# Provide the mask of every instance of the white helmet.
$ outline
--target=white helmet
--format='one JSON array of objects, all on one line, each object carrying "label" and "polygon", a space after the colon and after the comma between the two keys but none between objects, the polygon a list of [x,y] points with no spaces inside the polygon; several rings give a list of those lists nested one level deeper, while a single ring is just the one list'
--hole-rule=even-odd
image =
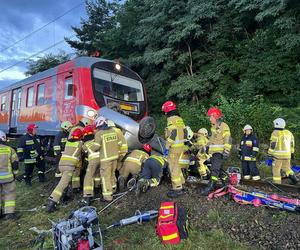
[{"label": "white helmet", "polygon": [[244,126],[243,131],[250,130],[254,131],[253,130],[253,129],[251,125],[248,124]]},{"label": "white helmet", "polygon": [[106,118],[102,116],[100,116],[96,118],[94,122],[95,126],[97,127],[95,128],[99,127],[104,126],[102,125],[107,124]]},{"label": "white helmet", "polygon": [[111,120],[108,119],[107,121],[107,125],[110,127],[116,127],[115,123]]},{"label": "white helmet", "polygon": [[275,128],[284,129],[286,125],[286,124],[285,120],[281,118],[278,118],[273,121],[274,127]]},{"label": "white helmet", "polygon": [[202,128],[198,130],[198,134],[203,134],[201,135],[207,136],[208,134],[208,132],[206,128]]},{"label": "white helmet", "polygon": [[85,126],[90,125],[90,119],[84,117],[80,119],[80,123],[81,121],[84,125]]},{"label": "white helmet", "polygon": [[2,131],[0,131],[0,140],[3,141],[7,141],[7,139],[6,134]]},{"label": "white helmet", "polygon": [[190,140],[192,139],[194,134],[192,130],[189,126],[184,127],[186,128],[187,132],[187,139]]}]

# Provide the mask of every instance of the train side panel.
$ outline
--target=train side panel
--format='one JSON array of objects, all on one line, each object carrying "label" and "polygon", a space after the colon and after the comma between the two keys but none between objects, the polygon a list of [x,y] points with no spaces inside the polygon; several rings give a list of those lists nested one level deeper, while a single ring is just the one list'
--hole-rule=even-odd
[{"label": "train side panel", "polygon": [[0,98],[0,129],[6,133],[10,132],[9,131],[9,123],[11,107],[11,91],[6,91],[8,92],[1,93]]}]

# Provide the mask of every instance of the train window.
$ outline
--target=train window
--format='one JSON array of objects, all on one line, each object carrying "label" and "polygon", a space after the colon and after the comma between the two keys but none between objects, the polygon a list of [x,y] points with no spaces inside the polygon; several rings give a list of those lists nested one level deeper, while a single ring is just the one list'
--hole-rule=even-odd
[{"label": "train window", "polygon": [[74,91],[74,87],[72,77],[69,77],[65,79],[65,99],[67,100],[72,98],[73,96]]},{"label": "train window", "polygon": [[41,105],[45,104],[45,84],[40,84],[39,86],[38,84],[38,88],[37,101],[37,105]]},{"label": "train window", "polygon": [[128,101],[144,101],[143,91],[143,87],[141,82],[127,77],[116,74],[96,68],[95,68],[93,72],[94,79],[95,85],[95,90],[105,95],[118,99]]},{"label": "train window", "polygon": [[34,87],[29,87],[27,90],[27,107],[32,107],[34,103]]},{"label": "train window", "polygon": [[2,96],[1,99],[1,111],[6,111],[6,96]]}]

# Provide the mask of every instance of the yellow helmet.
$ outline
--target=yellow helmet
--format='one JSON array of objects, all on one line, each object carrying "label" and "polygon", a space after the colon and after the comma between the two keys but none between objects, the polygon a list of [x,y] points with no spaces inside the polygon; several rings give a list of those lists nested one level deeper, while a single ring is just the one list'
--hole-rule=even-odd
[{"label": "yellow helmet", "polygon": [[63,121],[61,124],[61,128],[65,130],[69,130],[73,125],[72,124],[70,121]]}]

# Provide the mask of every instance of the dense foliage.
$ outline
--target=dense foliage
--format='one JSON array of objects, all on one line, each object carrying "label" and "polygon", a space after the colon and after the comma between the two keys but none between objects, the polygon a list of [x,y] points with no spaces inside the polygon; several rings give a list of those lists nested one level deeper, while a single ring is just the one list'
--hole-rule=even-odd
[{"label": "dense foliage", "polygon": [[151,0],[129,0],[125,1],[86,0],[88,18],[81,21],[81,25],[73,28],[77,38],[67,42],[81,54],[90,54],[96,50],[101,51],[103,58],[117,59],[133,68],[145,79],[152,114],[159,114],[161,105],[167,98],[176,101],[186,119],[195,129],[206,124],[205,111],[211,105],[220,105],[237,138],[243,125],[248,122],[253,125],[260,137],[267,138],[272,127],[272,119],[277,115],[286,117],[291,128],[296,128],[298,122],[291,112],[284,112],[289,108],[297,108],[300,96],[300,1],[296,0]]}]

